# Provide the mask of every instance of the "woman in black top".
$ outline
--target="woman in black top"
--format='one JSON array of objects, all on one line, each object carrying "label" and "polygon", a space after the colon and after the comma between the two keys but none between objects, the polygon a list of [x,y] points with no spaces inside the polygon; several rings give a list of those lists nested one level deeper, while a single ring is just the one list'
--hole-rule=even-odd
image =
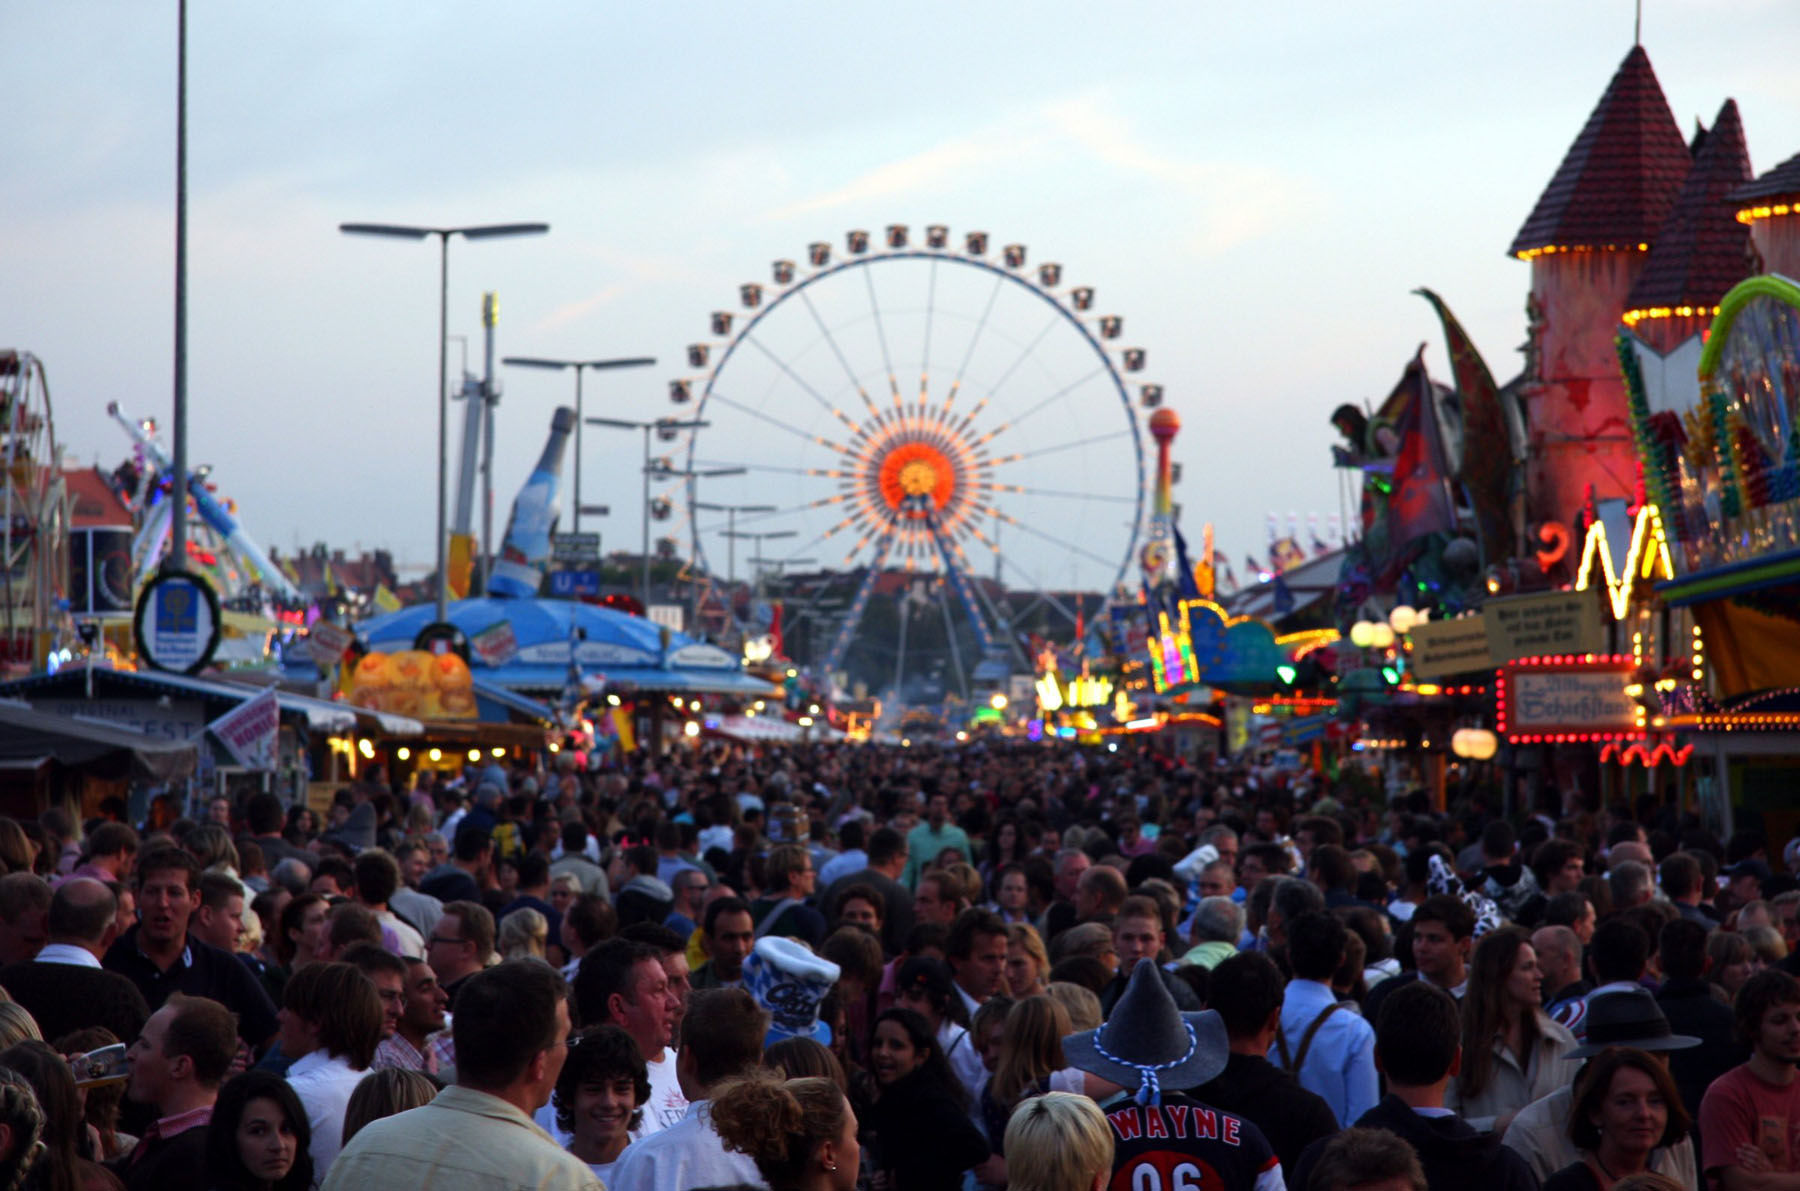
[{"label": "woman in black top", "polygon": [[888,1191],[959,1191],[963,1173],[988,1157],[989,1149],[968,1115],[966,1094],[947,1063],[927,1022],[918,1014],[908,1009],[889,1009],[878,1016],[869,1058],[880,1092],[869,1122],[874,1135],[874,1165],[885,1176]]},{"label": "woman in black top", "polygon": [[1614,1046],[1591,1059],[1574,1089],[1568,1131],[1581,1155],[1580,1160],[1552,1174],[1542,1185],[1542,1191],[1609,1191],[1622,1179],[1651,1170],[1652,1151],[1678,1143],[1686,1134],[1691,1124],[1671,1077],[1661,1063],[1642,1050]]}]

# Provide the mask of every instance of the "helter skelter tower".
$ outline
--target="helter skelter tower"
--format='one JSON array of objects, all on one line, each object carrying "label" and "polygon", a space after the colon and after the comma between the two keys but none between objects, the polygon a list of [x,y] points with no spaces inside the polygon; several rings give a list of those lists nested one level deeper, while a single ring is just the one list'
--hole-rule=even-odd
[{"label": "helter skelter tower", "polygon": [[1531,264],[1529,359],[1534,362],[1524,388],[1529,430],[1527,497],[1530,520],[1568,521],[1583,504],[1590,486],[1599,498],[1632,496],[1637,466],[1627,418],[1627,396],[1613,345],[1618,326],[1658,234],[1674,205],[1691,165],[1691,155],[1642,46],[1633,46],[1511,245],[1510,254]]}]

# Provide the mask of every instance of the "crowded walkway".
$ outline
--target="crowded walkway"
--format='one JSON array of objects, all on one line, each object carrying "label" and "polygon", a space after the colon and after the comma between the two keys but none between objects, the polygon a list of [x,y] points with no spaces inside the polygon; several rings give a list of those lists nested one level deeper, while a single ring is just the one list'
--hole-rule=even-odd
[{"label": "crowded walkway", "polygon": [[1669,804],[1596,805],[1552,791],[1510,820],[1476,798],[1436,811],[1422,790],[1371,803],[1331,781],[1161,755],[979,741],[960,748],[703,744],[665,757],[552,755],[550,768],[497,763],[391,781],[377,769],[316,811],[258,793],[136,823],[53,810],[0,828],[0,1188],[337,1191],[374,1186],[682,1191],[705,1187],[1205,1191],[1783,1191],[1800,1187],[1800,842],[1744,831],[1722,840]]}]

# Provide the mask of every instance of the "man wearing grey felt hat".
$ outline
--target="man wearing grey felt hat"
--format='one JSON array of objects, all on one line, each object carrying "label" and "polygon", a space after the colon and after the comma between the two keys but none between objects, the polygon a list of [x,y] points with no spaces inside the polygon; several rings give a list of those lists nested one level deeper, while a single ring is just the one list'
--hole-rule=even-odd
[{"label": "man wearing grey felt hat", "polygon": [[1215,1011],[1180,1012],[1151,959],[1145,957],[1133,968],[1129,983],[1102,1027],[1065,1038],[1064,1051],[1070,1065],[1120,1085],[1125,1091],[1102,1105],[1116,1142],[1111,1186],[1137,1186],[1139,1168],[1153,1169],[1158,1186],[1202,1186],[1230,1191],[1283,1191],[1280,1163],[1261,1131],[1250,1121],[1204,1104],[1182,1093],[1214,1078],[1224,1069],[1230,1052],[1226,1028]]},{"label": "man wearing grey felt hat", "polygon": [[[1570,1052],[1569,1058],[1586,1060],[1612,1047],[1628,1047],[1649,1052],[1666,1063],[1666,1053],[1699,1045],[1698,1037],[1673,1034],[1659,1004],[1647,990],[1639,988],[1593,995],[1588,1004],[1586,1044]],[[1567,1129],[1576,1081],[1520,1109],[1504,1133],[1503,1143],[1523,1156],[1540,1181],[1581,1159]],[[1653,1155],[1654,1169],[1676,1179],[1686,1187],[1699,1187],[1692,1139],[1684,1136],[1678,1143]]]}]

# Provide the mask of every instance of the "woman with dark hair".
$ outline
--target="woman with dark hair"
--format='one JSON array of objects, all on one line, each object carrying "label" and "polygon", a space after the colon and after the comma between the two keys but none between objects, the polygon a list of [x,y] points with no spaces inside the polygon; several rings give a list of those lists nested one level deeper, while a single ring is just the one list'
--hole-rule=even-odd
[{"label": "woman with dark hair", "polygon": [[[92,1158],[98,1162],[110,1162],[129,1153],[137,1141],[135,1137],[120,1132],[118,1128],[119,1112],[125,1089],[123,1081],[89,1086],[82,1093],[84,1123],[93,1130],[98,1147]],[[103,1027],[90,1027],[61,1036],[52,1043],[52,1049],[59,1055],[79,1055],[119,1043],[121,1039]]]},{"label": "woman with dark hair", "polygon": [[1580,1159],[1544,1180],[1543,1191],[1610,1191],[1623,1180],[1652,1171],[1653,1151],[1679,1143],[1687,1134],[1691,1122],[1666,1067],[1648,1053],[1634,1048],[1612,1047],[1590,1060],[1574,1090],[1568,1124],[1569,1136],[1580,1152]]},{"label": "woman with dark hair", "polygon": [[962,1186],[962,1173],[986,1160],[989,1148],[967,1115],[966,1096],[925,1017],[909,1009],[896,1007],[878,1015],[871,1047],[871,1064],[880,1092],[869,1121],[874,1133],[875,1165],[889,1176],[889,1187],[909,1191],[955,1191]]},{"label": "woman with dark hair", "polygon": [[826,1078],[810,1077],[777,1082],[765,1077],[752,1077],[728,1083],[711,1101],[711,1122],[727,1148],[750,1156],[771,1191],[849,1191],[856,1186],[861,1166],[861,1148],[857,1139],[858,1121],[840,1087]]},{"label": "woman with dark hair", "polygon": [[119,1186],[117,1179],[93,1161],[87,1151],[86,1130],[74,1077],[66,1062],[43,1041],[25,1040],[0,1051],[0,1066],[17,1072],[29,1082],[45,1115],[41,1139],[44,1149],[21,1186],[34,1191],[78,1191]]},{"label": "woman with dark hair", "polygon": [[647,1065],[635,1040],[620,1027],[608,1025],[585,1028],[570,1039],[568,1057],[558,1077],[552,1101],[558,1127],[571,1135],[568,1151],[588,1164],[598,1178],[610,1187],[614,1167],[629,1142],[629,1132],[639,1124],[642,1107],[650,1095]]},{"label": "woman with dark hair", "polygon": [[1508,926],[1487,932],[1475,946],[1462,1013],[1463,1028],[1461,1069],[1445,1104],[1477,1128],[1502,1133],[1520,1108],[1568,1084],[1577,1066],[1567,1055],[1578,1045],[1572,1034],[1541,1011],[1541,979],[1535,952],[1524,929]]},{"label": "woman with dark hair", "polygon": [[279,1075],[253,1069],[227,1081],[217,1096],[207,1133],[205,1181],[199,1184],[213,1191],[306,1191],[313,1184],[313,1165],[309,1152],[311,1132],[305,1112],[292,1088]]},{"label": "woman with dark hair", "polygon": [[992,882],[1002,869],[1010,865],[1022,864],[1028,851],[1025,833],[1019,819],[1010,813],[999,817],[988,837],[981,869],[982,878]]}]

